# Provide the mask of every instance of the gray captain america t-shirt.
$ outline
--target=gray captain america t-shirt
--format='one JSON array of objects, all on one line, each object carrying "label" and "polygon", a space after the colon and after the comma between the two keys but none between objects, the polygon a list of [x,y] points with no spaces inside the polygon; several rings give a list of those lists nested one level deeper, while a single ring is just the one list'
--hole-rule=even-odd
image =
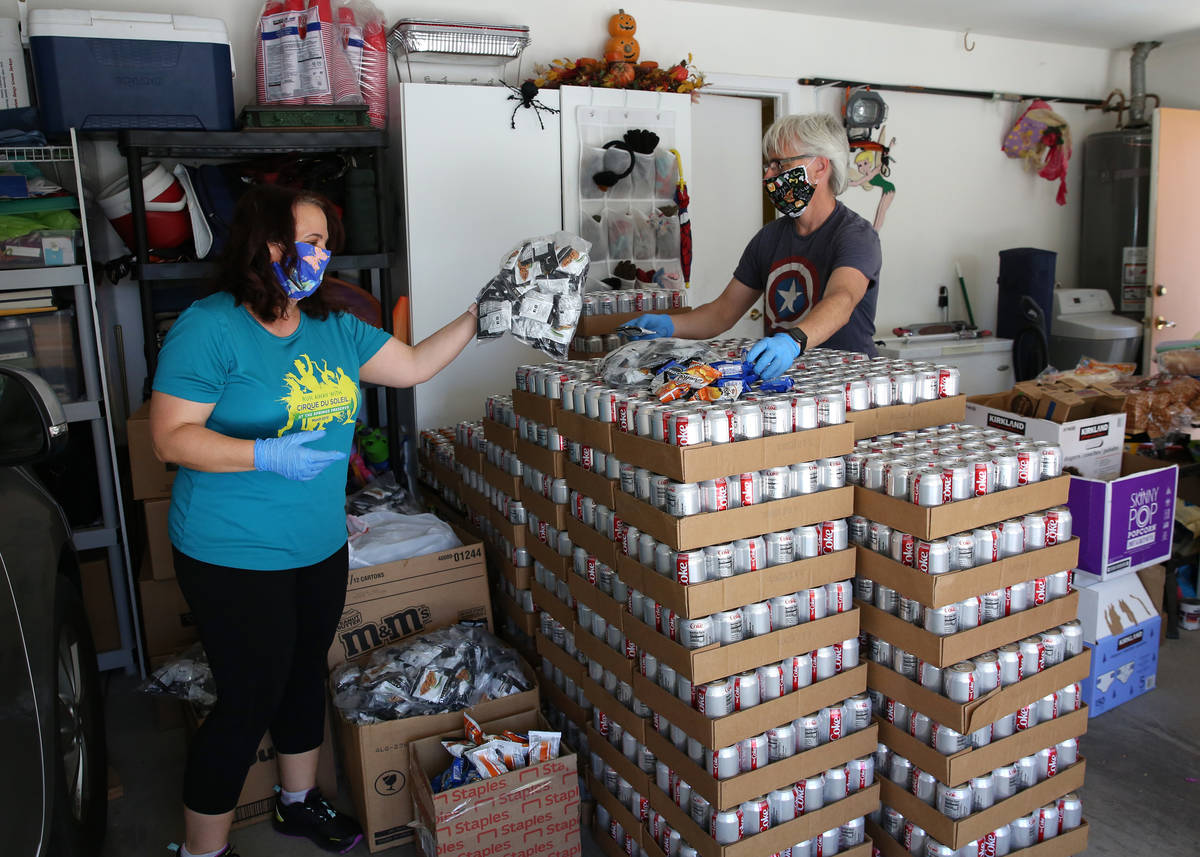
[{"label": "gray captain america t-shirt", "polygon": [[840,266],[859,270],[868,280],[867,291],[854,309],[848,322],[822,345],[877,356],[873,340],[881,256],[879,237],[870,223],[838,201],[834,210],[821,226],[808,236],[798,236],[791,217],[782,217],[763,227],[749,242],[734,273],[736,279],[747,286],[764,291],[765,319],[769,333],[777,333],[795,325],[822,297],[831,273]]}]

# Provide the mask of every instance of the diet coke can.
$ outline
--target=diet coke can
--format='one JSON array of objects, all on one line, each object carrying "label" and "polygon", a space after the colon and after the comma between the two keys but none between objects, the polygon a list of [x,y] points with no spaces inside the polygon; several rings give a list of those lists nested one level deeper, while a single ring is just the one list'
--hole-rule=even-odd
[{"label": "diet coke can", "polygon": [[1001,523],[999,555],[1001,559],[1017,555],[1025,551],[1025,529],[1021,519],[1009,519]]},{"label": "diet coke can", "polygon": [[732,576],[734,572],[734,556],[732,544],[718,544],[704,547],[703,551],[705,559],[704,568],[705,580],[714,580],[727,578]]},{"label": "diet coke can", "polygon": [[950,535],[946,540],[949,550],[949,570],[965,570],[975,567],[975,543],[974,534],[967,532]]},{"label": "diet coke can", "polygon": [[708,769],[711,775],[718,780],[730,778],[736,776],[741,772],[740,763],[740,753],[738,744],[713,751],[710,755]]},{"label": "diet coke can", "polygon": [[765,501],[786,499],[792,495],[792,473],[789,467],[784,465],[767,468],[761,471],[762,493],[762,499]]},{"label": "diet coke can", "polygon": [[812,684],[812,657],[810,653],[804,653],[789,657],[780,662],[780,667],[783,675],[786,691],[790,693]]},{"label": "diet coke can", "polygon": [[764,702],[778,698],[786,692],[784,677],[779,664],[768,664],[756,668],[755,672],[758,676],[760,701]]},{"label": "diet coke can", "polygon": [[763,636],[771,632],[771,610],[769,602],[759,602],[742,607],[744,632],[747,637]]},{"label": "diet coke can", "polygon": [[730,477],[731,487],[731,493],[736,499],[737,505],[744,507],[755,505],[763,501],[761,476],[756,470],[735,475]]},{"label": "diet coke can", "polygon": [[1080,623],[1076,620],[1072,620],[1059,627],[1059,631],[1063,634],[1065,647],[1065,653],[1066,657],[1073,657],[1081,654],[1083,650],[1082,627]]},{"label": "diet coke can", "polygon": [[992,458],[995,469],[995,490],[1000,491],[1015,488],[1020,484],[1025,484],[1020,482],[1018,457],[1014,451],[1005,450],[996,452]]},{"label": "diet coke can", "polygon": [[916,547],[915,568],[922,573],[934,575],[945,573],[951,570],[950,561],[950,547],[946,540],[941,539],[930,541],[919,540]]},{"label": "diet coke can", "polygon": [[710,834],[719,845],[729,845],[742,839],[744,834],[743,815],[740,809],[713,812],[709,830]]},{"label": "diet coke can", "polygon": [[970,784],[966,783],[956,786],[948,786],[939,782],[936,787],[936,807],[939,812],[953,820],[960,820],[967,817],[972,812],[973,794]]},{"label": "diet coke can", "polygon": [[714,626],[714,639],[721,645],[730,645],[741,641],[745,638],[744,631],[743,615],[740,607],[733,610],[719,612],[712,615]]},{"label": "diet coke can", "polygon": [[959,629],[959,604],[950,604],[940,607],[929,607],[925,609],[924,624],[924,629],[938,636],[946,636],[956,633]]},{"label": "diet coke can", "polygon": [[744,739],[738,743],[739,764],[741,772],[745,773],[765,766],[770,763],[769,754],[769,740],[765,733]]},{"label": "diet coke can", "polygon": [[772,629],[780,629],[794,626],[800,623],[799,606],[795,593],[772,597],[769,602],[770,607],[771,625]]},{"label": "diet coke can", "polygon": [[767,565],[772,566],[783,565],[793,562],[795,558],[795,547],[793,534],[791,530],[766,533],[764,539],[766,547]]},{"label": "diet coke can", "polygon": [[793,496],[802,496],[815,493],[821,489],[821,474],[817,461],[805,461],[792,464],[788,469],[790,491]]},{"label": "diet coke can", "polygon": [[1070,510],[1065,505],[1049,509],[1045,513],[1045,544],[1049,546],[1068,541],[1072,535],[1072,527],[1073,521]]},{"label": "diet coke can", "polygon": [[733,574],[740,574],[760,570],[767,567],[766,544],[762,537],[746,539],[738,539],[733,544]]},{"label": "diet coke can", "polygon": [[728,484],[724,476],[704,481],[699,483],[701,503],[701,511],[706,512],[715,512],[724,511],[730,508],[730,501]]},{"label": "diet coke can", "polygon": [[797,731],[793,723],[787,723],[768,730],[767,734],[768,742],[768,755],[770,763],[777,762],[795,755],[797,751]]},{"label": "diet coke can", "polygon": [[971,662],[961,662],[953,665],[943,671],[944,695],[954,702],[961,703],[971,702],[976,698],[977,690],[975,671],[975,664]]},{"label": "diet coke can", "polygon": [[733,711],[744,711],[760,703],[760,695],[758,676],[754,671],[747,671],[732,677],[733,691]]}]

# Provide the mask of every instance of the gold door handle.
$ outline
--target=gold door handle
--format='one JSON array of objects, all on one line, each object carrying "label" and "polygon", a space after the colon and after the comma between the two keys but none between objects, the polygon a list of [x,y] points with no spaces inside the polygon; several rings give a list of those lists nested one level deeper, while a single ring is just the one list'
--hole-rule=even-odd
[{"label": "gold door handle", "polygon": [[1167,289],[1165,285],[1159,284],[1155,288],[1155,296],[1160,297],[1164,297],[1167,293]]},{"label": "gold door handle", "polygon": [[756,321],[763,317],[763,313],[756,308],[751,310],[748,314],[748,316],[751,320]]},{"label": "gold door handle", "polygon": [[1163,316],[1159,315],[1154,320],[1154,325],[1155,329],[1159,330],[1176,327],[1176,322],[1167,320]]}]

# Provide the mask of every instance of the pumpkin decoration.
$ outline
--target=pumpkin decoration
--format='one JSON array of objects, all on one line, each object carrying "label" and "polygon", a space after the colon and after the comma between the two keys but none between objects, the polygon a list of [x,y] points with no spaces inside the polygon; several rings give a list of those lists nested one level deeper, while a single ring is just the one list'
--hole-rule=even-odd
[{"label": "pumpkin decoration", "polygon": [[640,48],[637,41],[634,37],[636,30],[636,20],[620,8],[618,13],[610,18],[608,25],[608,30],[611,37],[606,44],[604,58],[610,62],[622,62],[637,63],[640,52]]}]

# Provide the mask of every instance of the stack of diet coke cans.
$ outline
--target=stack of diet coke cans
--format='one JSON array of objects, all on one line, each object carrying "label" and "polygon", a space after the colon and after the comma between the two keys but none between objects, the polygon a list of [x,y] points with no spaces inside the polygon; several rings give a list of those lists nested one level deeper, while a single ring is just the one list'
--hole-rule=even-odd
[{"label": "stack of diet coke cans", "polygon": [[[1063,836],[1079,829],[1083,823],[1082,804],[1078,796],[1073,791],[1025,816],[1020,816],[958,849],[953,848],[934,839],[920,825],[885,803],[879,811],[878,827],[914,857],[976,857],[980,855],[995,855],[999,857],[1020,851],[1059,836]],[[1079,853],[1086,843],[1086,836],[1071,847],[1073,853]],[[999,772],[1009,773],[1009,766],[976,780],[995,779]],[[953,803],[962,797],[957,793],[946,798]]]}]

